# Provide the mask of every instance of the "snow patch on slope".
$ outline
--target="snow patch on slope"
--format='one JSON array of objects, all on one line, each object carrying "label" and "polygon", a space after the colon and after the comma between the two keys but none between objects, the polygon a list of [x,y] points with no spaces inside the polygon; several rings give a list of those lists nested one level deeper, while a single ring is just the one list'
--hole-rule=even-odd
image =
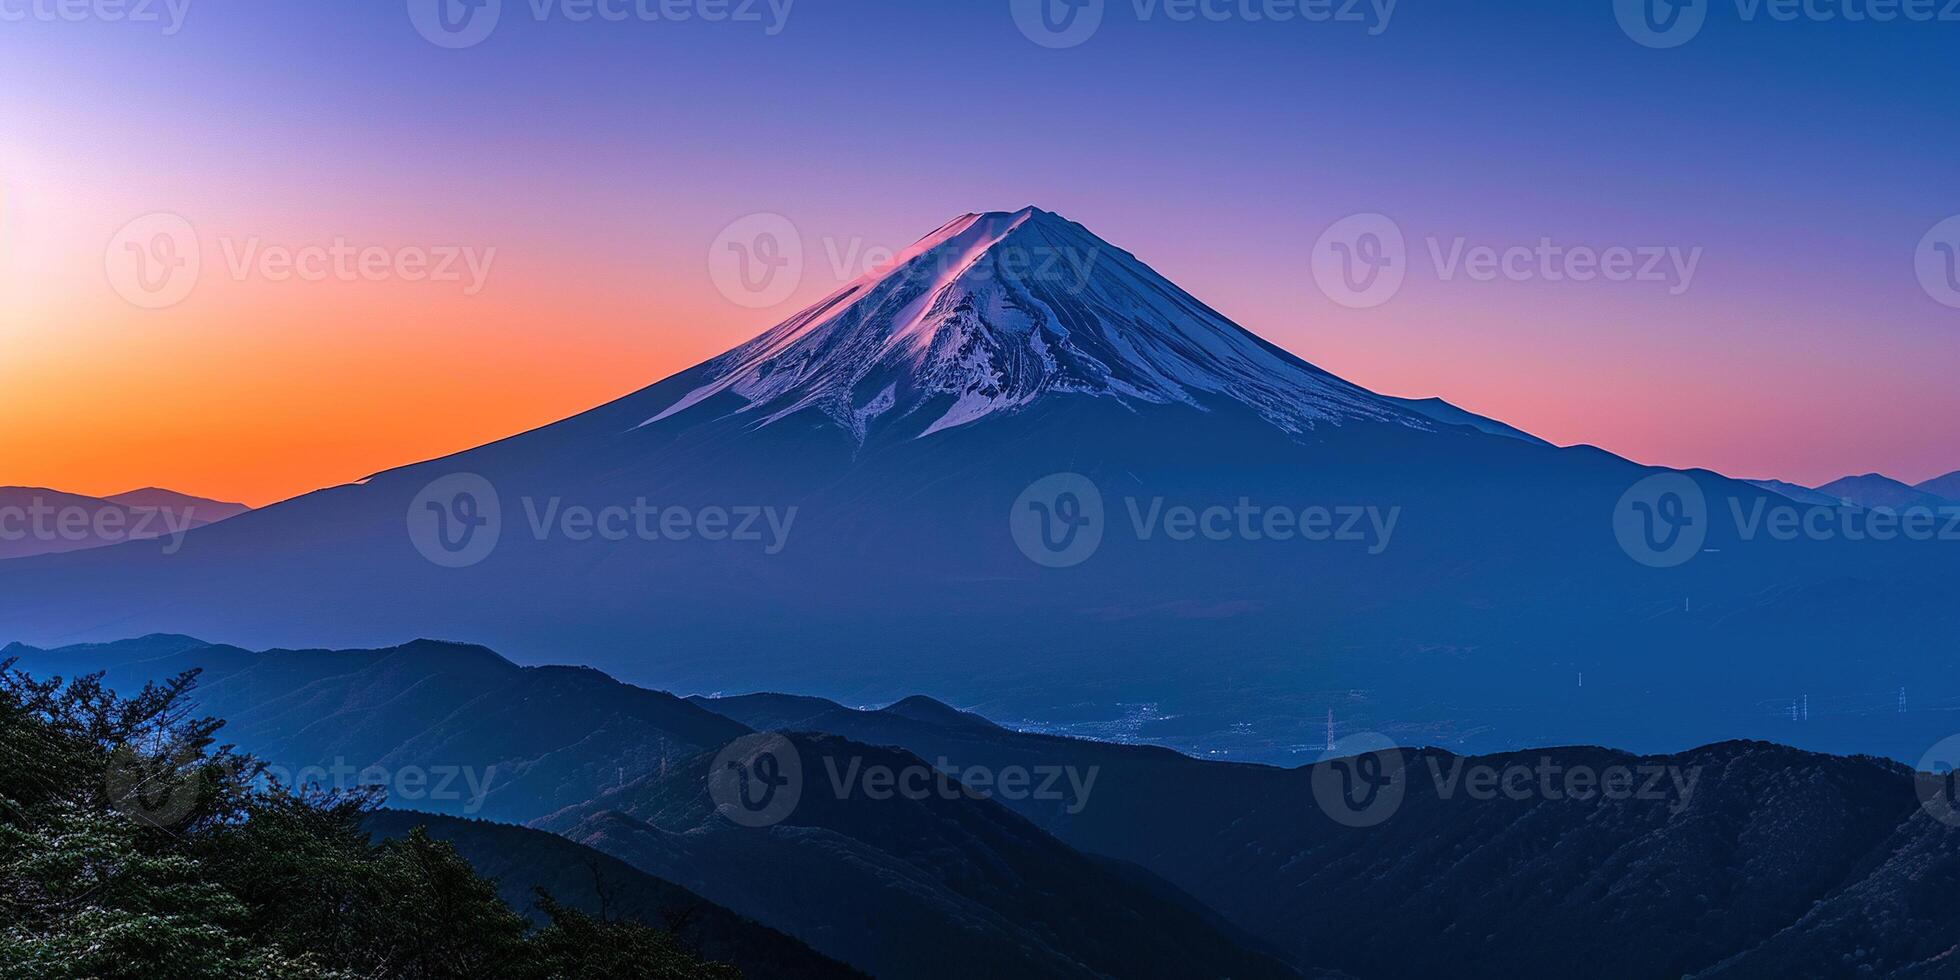
[{"label": "snow patch on slope", "polygon": [[1322,423],[1372,419],[1428,428],[1430,420],[1270,346],[1197,301],[1131,256],[1057,215],[1031,208],[1012,213],[969,214],[953,220],[895,257],[891,266],[860,278],[777,326],[705,365],[707,381],[641,425],[666,420],[725,392],[743,399],[737,413],[757,412],[763,426],[813,408],[863,439],[870,427],[919,415],[920,437],[1027,407],[1042,398],[1063,395],[1109,398],[1126,403],[1203,405],[1216,399],[1236,400],[1286,432],[1300,432]]}]

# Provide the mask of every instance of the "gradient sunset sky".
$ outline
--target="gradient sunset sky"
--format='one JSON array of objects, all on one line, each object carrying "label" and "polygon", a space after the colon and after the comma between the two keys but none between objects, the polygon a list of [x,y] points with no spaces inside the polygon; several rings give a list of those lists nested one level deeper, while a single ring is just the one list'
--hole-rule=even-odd
[{"label": "gradient sunset sky", "polygon": [[[1745,21],[1728,0],[1713,4],[1700,37],[1669,51],[1634,44],[1606,2],[1403,3],[1378,36],[1359,24],[1180,21],[1110,0],[1094,37],[1057,51],[1024,37],[1005,0],[800,0],[772,37],[763,23],[576,22],[554,3],[505,0],[495,33],[473,48],[446,51],[423,38],[400,3],[190,0],[181,29],[97,20],[0,23],[0,483],[105,494],[153,484],[257,505],[530,429],[636,389],[745,340],[864,270],[833,263],[864,248],[901,248],[958,213],[1038,205],[1085,224],[1251,330],[1350,380],[1388,394],[1442,397],[1562,443],[1593,443],[1642,462],[1814,483],[1873,470],[1916,482],[1960,467],[1960,312],[1931,299],[1913,273],[1921,236],[1960,209],[1960,128],[1952,78],[1960,24]],[[1477,244],[1701,248],[1703,258],[1684,294],[1659,283],[1442,281],[1428,259],[1428,238]],[[481,293],[430,282],[282,282],[230,272],[227,250],[335,242],[395,249],[456,245],[496,252]],[[1306,256],[1323,229],[1358,211],[1390,215],[1410,239],[1408,282],[1386,305],[1348,310],[1317,289]],[[157,211],[182,215],[195,229],[205,267],[188,299],[163,311],[134,307],[112,288],[104,253],[128,221]],[[807,268],[793,296],[764,310],[731,303],[709,278],[709,246],[728,223],[758,211],[787,215],[803,238]]]}]

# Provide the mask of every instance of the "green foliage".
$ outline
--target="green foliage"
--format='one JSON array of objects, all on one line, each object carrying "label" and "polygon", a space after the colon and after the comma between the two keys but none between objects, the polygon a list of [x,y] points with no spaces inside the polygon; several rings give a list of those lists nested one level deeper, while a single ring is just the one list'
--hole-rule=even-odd
[{"label": "green foliage", "polygon": [[582,980],[604,980],[625,976],[645,977],[651,980],[680,980],[707,975],[733,978],[740,974],[729,967],[713,967],[720,972],[704,974],[701,966],[679,944],[672,933],[651,929],[631,921],[595,919],[576,910],[561,906],[540,888],[537,901],[550,920],[548,925],[533,936],[541,975]]},{"label": "green foliage", "polygon": [[178,980],[197,978],[510,978],[735,978],[736,970],[697,961],[670,933],[636,922],[595,920],[538,894],[549,923],[534,930],[448,845],[419,832],[375,845],[359,827],[375,803],[367,797],[305,792],[268,784],[258,763],[215,743],[221,722],[189,718],[183,708],[195,671],[125,699],[103,688],[98,677],[36,681],[0,666],[0,977]]}]

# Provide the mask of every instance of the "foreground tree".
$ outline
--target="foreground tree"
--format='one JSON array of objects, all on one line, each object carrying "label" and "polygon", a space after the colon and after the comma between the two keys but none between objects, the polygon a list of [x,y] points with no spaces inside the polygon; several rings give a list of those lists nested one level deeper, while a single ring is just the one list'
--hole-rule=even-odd
[{"label": "foreground tree", "polygon": [[638,922],[597,920],[538,895],[548,923],[534,930],[449,846],[419,833],[376,844],[359,828],[377,802],[369,797],[299,792],[267,782],[262,765],[215,743],[221,721],[189,718],[185,696],[196,680],[194,671],[125,699],[102,687],[100,676],[36,681],[0,665],[0,975],[60,978],[502,978],[735,978],[736,970],[696,960],[670,933]]}]

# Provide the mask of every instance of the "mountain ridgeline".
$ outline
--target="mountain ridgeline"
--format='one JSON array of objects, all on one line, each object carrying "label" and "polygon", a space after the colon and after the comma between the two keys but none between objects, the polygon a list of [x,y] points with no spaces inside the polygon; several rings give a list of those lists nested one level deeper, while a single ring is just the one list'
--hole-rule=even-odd
[{"label": "mountain ridgeline", "polygon": [[[0,903],[0,976],[57,980],[265,977],[318,980],[384,976],[404,980],[556,980],[568,977],[663,977],[678,980],[731,980],[742,975],[729,965],[703,961],[657,919],[592,916],[537,890],[524,898],[536,915],[528,922],[450,846],[417,829],[376,842],[361,827],[374,802],[367,791],[321,792],[263,781],[260,763],[214,742],[221,723],[186,712],[187,674],[120,696],[90,678],[37,681],[0,659]],[[796,962],[791,940],[762,937],[747,954],[752,963]],[[801,961],[821,967],[823,961],[803,951]]]},{"label": "mountain ridgeline", "polygon": [[[483,648],[424,641],[380,650],[249,651],[170,635],[119,643],[3,652],[37,675],[99,670],[117,687],[201,667],[197,710],[238,719],[223,734],[284,772],[381,784],[397,809],[370,817],[369,828],[392,839],[421,824],[516,896],[538,884],[582,912],[657,917],[721,961],[736,930],[772,930],[758,976],[808,953],[878,976],[1663,977],[1952,977],[1960,954],[1960,827],[1949,778],[1870,757],[1830,757],[1768,743],[1731,741],[1659,756],[1577,746],[1478,757],[1348,738],[1329,760],[1290,768],[1195,759],[1166,749],[1020,732],[930,698],[912,697],[872,710],[783,693],[683,698],[626,685],[590,668],[520,667]],[[731,805],[717,771],[758,779],[766,806]],[[749,767],[762,750],[786,768]]]},{"label": "mountain ridgeline", "polygon": [[101,498],[44,488],[0,486],[0,560],[84,550],[137,541],[158,542],[151,547],[175,549],[186,532],[234,517],[249,510],[245,505],[199,498],[154,486]]}]

